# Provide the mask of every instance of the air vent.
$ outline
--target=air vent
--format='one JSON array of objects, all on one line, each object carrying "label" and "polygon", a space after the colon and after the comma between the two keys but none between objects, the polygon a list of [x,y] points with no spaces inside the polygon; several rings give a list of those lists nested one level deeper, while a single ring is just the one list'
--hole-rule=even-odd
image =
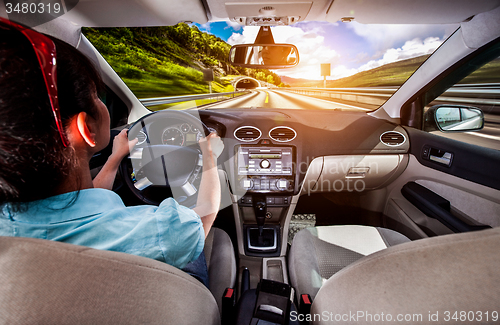
[{"label": "air vent", "polygon": [[406,140],[405,136],[402,133],[394,131],[387,131],[389,132],[384,132],[380,137],[380,141],[386,145],[389,146],[399,146],[403,144]]},{"label": "air vent", "polygon": [[274,128],[270,130],[269,135],[273,140],[280,142],[287,142],[293,140],[297,135],[296,131],[289,127],[284,126],[280,126]]},{"label": "air vent", "polygon": [[145,133],[141,130],[137,135],[138,142],[137,145],[143,144],[147,139],[147,137]]},{"label": "air vent", "polygon": [[243,126],[235,130],[234,134],[235,138],[241,141],[248,142],[256,140],[260,138],[262,134],[260,130],[258,128],[251,126]]}]

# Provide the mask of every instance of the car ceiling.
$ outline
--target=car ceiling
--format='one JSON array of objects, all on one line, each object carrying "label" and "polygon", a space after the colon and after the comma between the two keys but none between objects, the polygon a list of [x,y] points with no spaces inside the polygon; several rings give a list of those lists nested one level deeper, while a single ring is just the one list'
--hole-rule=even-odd
[{"label": "car ceiling", "polygon": [[[181,21],[190,21],[202,24],[209,21],[236,20],[242,17],[256,17],[268,15],[296,17],[297,21],[321,21],[336,22],[343,19],[350,19],[362,23],[387,24],[424,24],[459,23],[465,21],[478,13],[485,12],[500,6],[500,0],[482,0],[478,1],[464,0],[327,0],[293,1],[277,0],[269,1],[233,0],[185,0],[181,1],[173,0],[79,0],[78,4],[71,10],[64,15],[64,19],[81,26],[96,27],[125,27],[173,25]],[[1,15],[6,16],[2,2],[0,9]]]}]

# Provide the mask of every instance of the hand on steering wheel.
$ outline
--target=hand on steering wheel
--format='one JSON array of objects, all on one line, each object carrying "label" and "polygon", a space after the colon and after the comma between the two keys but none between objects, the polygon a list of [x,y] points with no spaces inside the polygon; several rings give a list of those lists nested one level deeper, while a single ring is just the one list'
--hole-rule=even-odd
[{"label": "hand on steering wheel", "polygon": [[[134,195],[147,204],[157,205],[167,196],[170,191],[177,201],[189,207],[196,203],[197,185],[202,167],[202,156],[199,150],[193,148],[174,145],[156,144],[151,144],[150,139],[149,128],[153,122],[169,124],[172,119],[180,120],[191,124],[204,131],[205,135],[209,134],[208,128],[199,119],[188,113],[180,111],[161,111],[145,116],[137,121],[129,130],[129,139],[133,139],[142,131],[146,136],[146,142],[141,146],[140,150],[136,150],[123,160],[120,169],[123,179]],[[222,153],[223,145],[221,139],[215,135],[208,138],[203,137],[199,143],[201,152],[211,154],[216,158]],[[149,187],[156,189],[155,198],[150,195],[152,191]],[[157,195],[160,190],[164,197]]]},{"label": "hand on steering wheel", "polygon": [[210,133],[209,135],[200,139],[199,144],[201,150],[203,154],[209,154],[213,155],[216,159],[219,157],[222,152],[224,148],[224,145],[220,137],[215,133]]}]

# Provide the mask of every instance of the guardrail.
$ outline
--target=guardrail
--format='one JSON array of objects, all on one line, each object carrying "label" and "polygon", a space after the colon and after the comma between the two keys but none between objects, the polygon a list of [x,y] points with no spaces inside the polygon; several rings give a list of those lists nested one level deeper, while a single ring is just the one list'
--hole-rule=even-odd
[{"label": "guardrail", "polygon": [[[400,87],[370,87],[348,88],[317,88],[295,87],[293,88],[279,88],[282,90],[310,96],[323,97],[373,105],[381,105]],[[435,100],[441,102],[451,102],[459,104],[494,105],[500,105],[500,84],[493,83],[491,84],[467,84],[457,85],[449,89]]]},{"label": "guardrail", "polygon": [[220,101],[233,98],[237,96],[240,96],[250,92],[251,91],[238,91],[234,92],[219,93],[205,94],[192,95],[178,96],[174,96],[153,98],[149,98],[139,99],[143,105],[147,107],[152,106],[168,104],[178,103],[196,100],[211,99],[215,98],[217,102]]}]

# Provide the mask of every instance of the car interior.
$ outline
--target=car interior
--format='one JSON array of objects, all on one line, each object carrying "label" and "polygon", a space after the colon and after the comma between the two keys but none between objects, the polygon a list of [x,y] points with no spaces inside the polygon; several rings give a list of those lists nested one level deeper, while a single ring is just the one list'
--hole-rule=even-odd
[{"label": "car interior", "polygon": [[[493,149],[440,134],[467,134],[484,128],[486,112],[474,102],[462,106],[431,103],[441,94],[482,65],[500,56],[500,0],[371,0],[264,0],[93,0],[65,1],[65,13],[33,28],[64,40],[89,57],[99,70],[106,85],[106,105],[110,112],[113,136],[128,127],[130,140],[137,137],[139,142],[121,164],[114,188],[127,205],[157,204],[172,195],[181,205],[194,206],[202,169],[196,140],[215,131],[224,141],[224,150],[218,159],[222,195],[221,209],[204,246],[209,274],[209,289],[176,267],[142,257],[38,239],[0,236],[0,323],[11,324],[277,324],[386,323],[398,321],[409,323],[497,323],[500,304],[500,145],[497,138]],[[183,22],[201,23],[227,21],[246,26],[259,26],[264,33],[252,44],[234,46],[231,59],[234,64],[249,67],[252,47],[274,46],[264,34],[268,26],[285,26],[304,21],[373,24],[457,24],[458,29],[424,62],[392,96],[375,110],[307,109],[307,96],[302,109],[239,107],[237,98],[224,101],[225,109],[202,107],[198,109],[150,111],[133,93],[82,32],[82,27],[129,27],[168,26]],[[92,171],[97,173],[111,153],[111,144],[91,160]],[[295,46],[285,52],[294,54],[292,60],[267,65],[273,69],[295,66],[301,58]],[[17,19],[7,14],[7,6],[1,3],[0,17]],[[445,122],[451,111],[459,115],[458,122]],[[288,99],[290,92],[269,89]],[[181,142],[174,141],[181,129],[183,137]]]}]

